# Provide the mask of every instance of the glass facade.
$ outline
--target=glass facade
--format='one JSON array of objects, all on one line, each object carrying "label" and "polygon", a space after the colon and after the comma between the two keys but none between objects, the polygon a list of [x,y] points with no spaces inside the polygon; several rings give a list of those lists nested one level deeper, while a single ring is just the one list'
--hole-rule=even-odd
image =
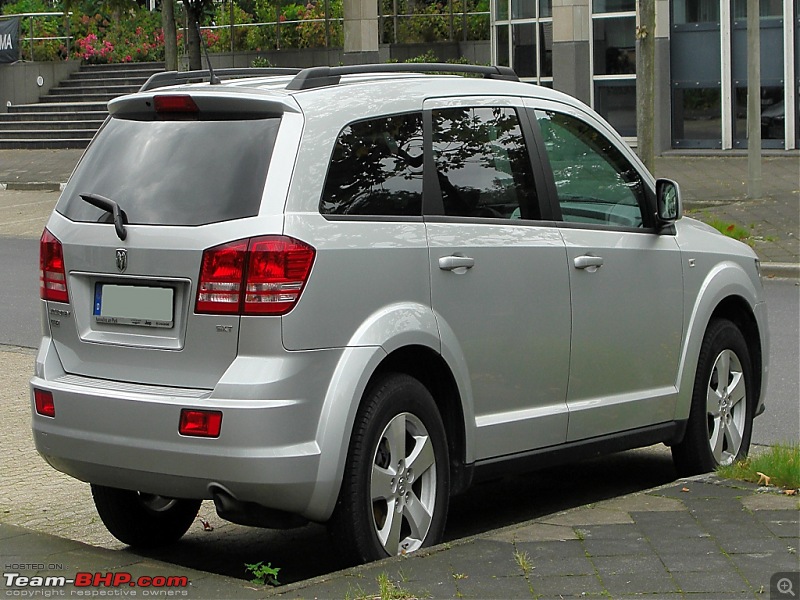
[{"label": "glass facade", "polygon": [[494,0],[493,45],[493,59],[495,64],[512,67],[522,80],[552,87],[553,20],[552,15],[552,0]]},{"label": "glass facade", "polygon": [[[672,147],[743,148],[748,146],[747,131],[748,63],[747,48],[747,0],[675,0],[672,4],[672,23],[670,33]],[[797,110],[800,79],[798,72],[798,33],[791,32],[786,15],[794,12],[792,20],[797,21],[797,0],[787,6],[783,0],[759,0],[761,58],[760,89],[760,128],[763,148],[795,148],[797,135],[789,131],[797,128]],[[788,49],[787,43],[794,45],[794,51]],[[787,84],[793,78],[796,85]]]},{"label": "glass facade", "polygon": [[634,0],[593,0],[593,8],[591,38],[591,66],[593,78],[592,93],[592,106],[600,114],[625,137],[634,138],[636,134],[636,8]]},{"label": "glass facade", "polygon": [[[630,141],[636,136],[636,84],[637,25],[636,0],[590,0],[591,14],[585,13],[586,2],[578,0],[492,0],[493,61],[513,67],[523,80],[553,87],[554,66],[569,71],[555,74],[567,89],[585,100]],[[670,85],[657,97],[657,143],[660,148],[742,148],[747,146],[746,108],[747,102],[747,0],[671,0],[656,7],[669,9],[669,31],[658,30],[657,35],[667,43],[657,47],[656,76],[662,86]],[[759,0],[759,17],[761,42],[760,127],[763,148],[794,149],[800,145],[800,0]],[[671,132],[670,140],[658,140],[659,131]],[[663,56],[658,48],[668,48],[669,57]],[[669,75],[658,71],[669,64]],[[554,30],[562,36],[554,45]],[[588,63],[583,59],[588,48]]]}]

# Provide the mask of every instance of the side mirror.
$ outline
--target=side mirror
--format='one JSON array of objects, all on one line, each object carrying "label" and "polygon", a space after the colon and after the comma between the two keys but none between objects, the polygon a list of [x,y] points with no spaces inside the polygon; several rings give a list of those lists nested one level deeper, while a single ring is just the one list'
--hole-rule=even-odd
[{"label": "side mirror", "polygon": [[656,185],[657,218],[661,226],[667,226],[680,219],[683,215],[683,211],[679,185],[674,181],[667,179],[657,179]]}]

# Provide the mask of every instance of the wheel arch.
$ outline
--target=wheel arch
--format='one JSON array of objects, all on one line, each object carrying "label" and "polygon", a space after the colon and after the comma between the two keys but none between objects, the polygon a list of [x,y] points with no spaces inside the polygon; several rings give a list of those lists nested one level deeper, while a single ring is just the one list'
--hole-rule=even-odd
[{"label": "wheel arch", "polygon": [[447,438],[450,460],[451,482],[451,496],[464,491],[471,483],[471,471],[466,461],[466,436],[465,417],[460,393],[452,372],[443,357],[429,347],[419,346],[405,346],[394,351],[385,358],[372,375],[370,384],[385,374],[393,372],[403,373],[415,378],[425,386],[433,397],[443,421]]},{"label": "wheel arch", "polygon": [[675,419],[681,421],[688,420],[700,348],[704,337],[712,320],[722,318],[730,320],[741,330],[749,349],[756,400],[753,404],[757,415],[763,402],[763,392],[766,381],[767,358],[762,349],[768,346],[767,323],[762,294],[738,264],[722,263],[709,273],[699,290],[690,314],[687,337],[684,345],[677,383],[679,393]]}]

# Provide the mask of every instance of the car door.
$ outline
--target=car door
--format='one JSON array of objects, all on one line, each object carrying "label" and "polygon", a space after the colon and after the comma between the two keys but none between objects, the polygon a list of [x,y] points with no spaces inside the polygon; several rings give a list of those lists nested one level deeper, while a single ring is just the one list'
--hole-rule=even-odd
[{"label": "car door", "polygon": [[655,206],[649,177],[638,170],[632,152],[604,124],[587,114],[552,103],[538,103],[534,112],[546,157],[548,181],[554,211],[561,213],[560,230],[566,244],[571,295],[572,323],[570,369],[567,402],[569,413],[568,442],[625,431],[671,420],[674,410],[683,316],[681,255],[673,232],[658,232],[654,227]]},{"label": "car door", "polygon": [[466,386],[467,419],[474,418],[475,452],[467,460],[482,460],[564,442],[567,424],[566,393],[570,331],[569,286],[564,245],[558,230],[541,210],[538,199],[545,193],[539,161],[530,159],[531,129],[520,100],[505,98],[434,99],[425,103],[425,114],[432,139],[426,167],[425,218],[430,253],[431,299],[441,334],[443,356],[455,366]]}]

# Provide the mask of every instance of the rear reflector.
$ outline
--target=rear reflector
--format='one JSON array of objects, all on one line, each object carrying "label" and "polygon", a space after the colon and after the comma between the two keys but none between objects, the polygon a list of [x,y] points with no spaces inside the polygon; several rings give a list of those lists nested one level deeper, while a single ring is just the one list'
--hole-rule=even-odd
[{"label": "rear reflector", "polygon": [[280,315],[288,313],[296,304],[308,279],[315,256],[314,248],[303,242],[287,236],[266,236],[233,242],[204,251],[199,279],[195,311],[202,314]]},{"label": "rear reflector", "polygon": [[54,402],[52,393],[34,388],[34,399],[35,409],[38,414],[44,416],[54,418],[55,414]]},{"label": "rear reflector", "polygon": [[186,436],[204,437],[215,438],[219,437],[221,429],[222,411],[195,410],[193,409],[182,409],[180,417],[179,430],[180,434]]},{"label": "rear reflector", "polygon": [[49,230],[45,229],[40,240],[40,298],[47,300],[68,303],[69,301],[62,247],[61,243]]},{"label": "rear reflector", "polygon": [[190,114],[199,113],[199,109],[192,97],[188,95],[158,95],[154,97],[154,107],[157,113],[188,113]]}]

